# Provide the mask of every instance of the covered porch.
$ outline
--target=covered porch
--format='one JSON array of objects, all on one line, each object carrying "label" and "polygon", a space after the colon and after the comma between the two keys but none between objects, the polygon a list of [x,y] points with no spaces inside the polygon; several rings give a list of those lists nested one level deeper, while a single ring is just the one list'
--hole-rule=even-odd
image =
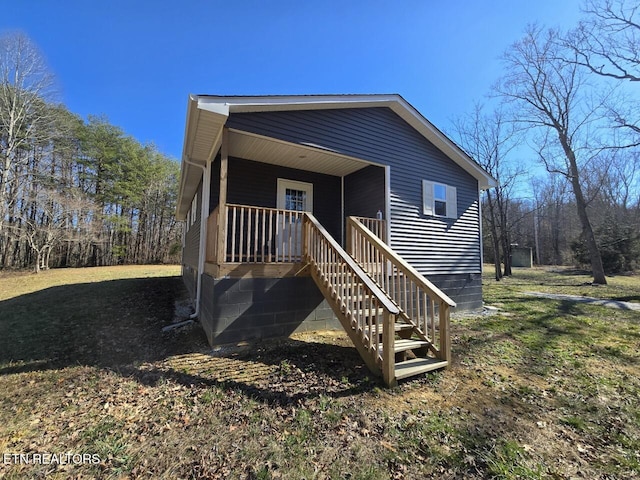
[{"label": "covered porch", "polygon": [[204,272],[214,278],[278,278],[309,275],[303,269],[303,216],[306,211],[313,214],[328,232],[341,246],[345,246],[347,218],[351,216],[368,218],[370,226],[383,238],[387,239],[387,223],[375,217],[386,218],[388,209],[386,190],[388,169],[360,159],[356,159],[315,146],[296,144],[237,130],[223,128],[220,150],[210,165],[209,187],[203,184],[203,191],[209,191],[209,214],[206,221],[206,247]]},{"label": "covered porch", "polygon": [[[198,264],[195,273],[198,316],[212,345],[286,335],[295,331],[343,327],[371,371],[382,376],[389,386],[405,377],[446,366],[450,357],[449,311],[456,304],[390,248],[390,166],[342,153],[353,150],[344,142],[335,150],[319,144],[326,138],[345,133],[330,123],[312,131],[303,116],[287,117],[290,129],[284,128],[282,117],[272,118],[254,130],[253,116],[242,116],[264,106],[232,103],[235,117],[229,118],[229,104],[199,97],[191,101],[188,116],[180,197],[191,199],[191,205],[180,203],[178,216],[189,220],[188,265]],[[360,154],[367,158],[372,150],[363,147]],[[359,137],[350,136],[348,142],[362,141]],[[307,108],[303,101],[293,110]],[[306,138],[316,138],[318,143],[309,143]],[[294,124],[296,136],[290,135]],[[197,239],[198,255],[194,254]]]}]

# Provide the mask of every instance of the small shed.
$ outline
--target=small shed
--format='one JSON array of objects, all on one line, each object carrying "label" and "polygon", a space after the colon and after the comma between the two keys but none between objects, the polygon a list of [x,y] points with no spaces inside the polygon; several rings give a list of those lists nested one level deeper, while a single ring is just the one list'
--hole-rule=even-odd
[{"label": "small shed", "polygon": [[520,267],[531,268],[533,264],[533,256],[531,247],[527,247],[513,246],[511,254],[511,261],[512,267]]}]

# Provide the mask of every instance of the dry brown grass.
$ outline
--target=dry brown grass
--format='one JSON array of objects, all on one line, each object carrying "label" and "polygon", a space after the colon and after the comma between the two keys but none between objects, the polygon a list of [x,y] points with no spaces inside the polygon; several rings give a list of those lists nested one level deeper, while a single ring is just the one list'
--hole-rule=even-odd
[{"label": "dry brown grass", "polygon": [[[152,267],[118,267],[117,271],[96,269],[90,285],[84,272],[48,272],[48,281],[36,276],[2,276],[0,284],[5,299],[0,302],[0,453],[73,452],[99,454],[99,465],[0,465],[0,476],[7,478],[290,478],[542,478],[640,478],[640,381],[637,374],[640,361],[640,313],[522,296],[522,292],[551,283],[566,289],[585,289],[581,277],[541,270],[516,272],[515,277],[499,283],[486,279],[485,292],[489,302],[502,305],[503,311],[493,316],[461,316],[452,321],[454,362],[449,369],[403,383],[396,389],[386,390],[366,370],[344,333],[319,332],[211,353],[199,328],[162,336],[159,328],[171,320],[173,301],[183,294],[175,270]],[[609,290],[609,294],[629,297],[640,290],[640,281]],[[88,308],[73,316],[84,303]],[[45,338],[55,345],[45,348]],[[45,330],[51,322],[57,329]],[[81,282],[73,286],[73,275]]]}]

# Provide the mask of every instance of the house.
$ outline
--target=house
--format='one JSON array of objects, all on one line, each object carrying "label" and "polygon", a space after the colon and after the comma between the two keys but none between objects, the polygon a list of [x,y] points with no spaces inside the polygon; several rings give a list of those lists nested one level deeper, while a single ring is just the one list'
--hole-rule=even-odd
[{"label": "house", "polygon": [[225,96],[191,95],[188,104],[177,216],[186,225],[183,247],[183,276],[211,345],[285,335],[305,329],[344,328],[371,370],[382,375],[387,384],[394,384],[398,379],[447,365],[450,359],[449,318],[450,308],[475,309],[482,306],[481,275],[482,260],[480,192],[497,184],[494,179],[399,95]]}]

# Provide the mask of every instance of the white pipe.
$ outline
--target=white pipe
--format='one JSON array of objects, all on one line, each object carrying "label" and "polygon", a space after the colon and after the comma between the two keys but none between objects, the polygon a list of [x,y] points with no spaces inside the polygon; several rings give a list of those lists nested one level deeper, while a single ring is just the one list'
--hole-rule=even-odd
[{"label": "white pipe", "polygon": [[206,247],[207,224],[210,196],[210,184],[211,162],[207,161],[205,165],[198,164],[191,161],[185,156],[184,161],[189,164],[202,169],[203,173],[201,200],[201,215],[200,236],[198,260],[198,266],[196,290],[196,300],[195,311],[188,319],[195,319],[199,316],[202,290],[202,277],[204,270]]},{"label": "white pipe", "polygon": [[345,202],[344,175],[341,178],[341,245],[345,247]]},{"label": "white pipe", "polygon": [[180,328],[184,326],[190,325],[194,323],[193,319],[189,318],[189,319],[176,323],[171,324],[162,328],[162,332],[166,333],[177,328]]},{"label": "white pipe", "polygon": [[391,166],[387,165],[384,167],[385,171],[385,205],[386,227],[386,242],[388,246],[392,247],[391,242],[391,186],[390,171],[390,167]]},{"label": "white pipe", "polygon": [[[184,255],[184,250],[186,243],[186,238],[188,221],[184,221],[183,223],[182,244],[181,242],[182,250],[182,255]],[[184,277],[184,264],[181,260],[181,277],[185,278]]]},{"label": "white pipe", "polygon": [[483,228],[482,205],[482,190],[480,186],[478,188],[478,211],[479,219],[480,251],[480,272],[482,276],[484,270],[484,266],[483,235]]}]

